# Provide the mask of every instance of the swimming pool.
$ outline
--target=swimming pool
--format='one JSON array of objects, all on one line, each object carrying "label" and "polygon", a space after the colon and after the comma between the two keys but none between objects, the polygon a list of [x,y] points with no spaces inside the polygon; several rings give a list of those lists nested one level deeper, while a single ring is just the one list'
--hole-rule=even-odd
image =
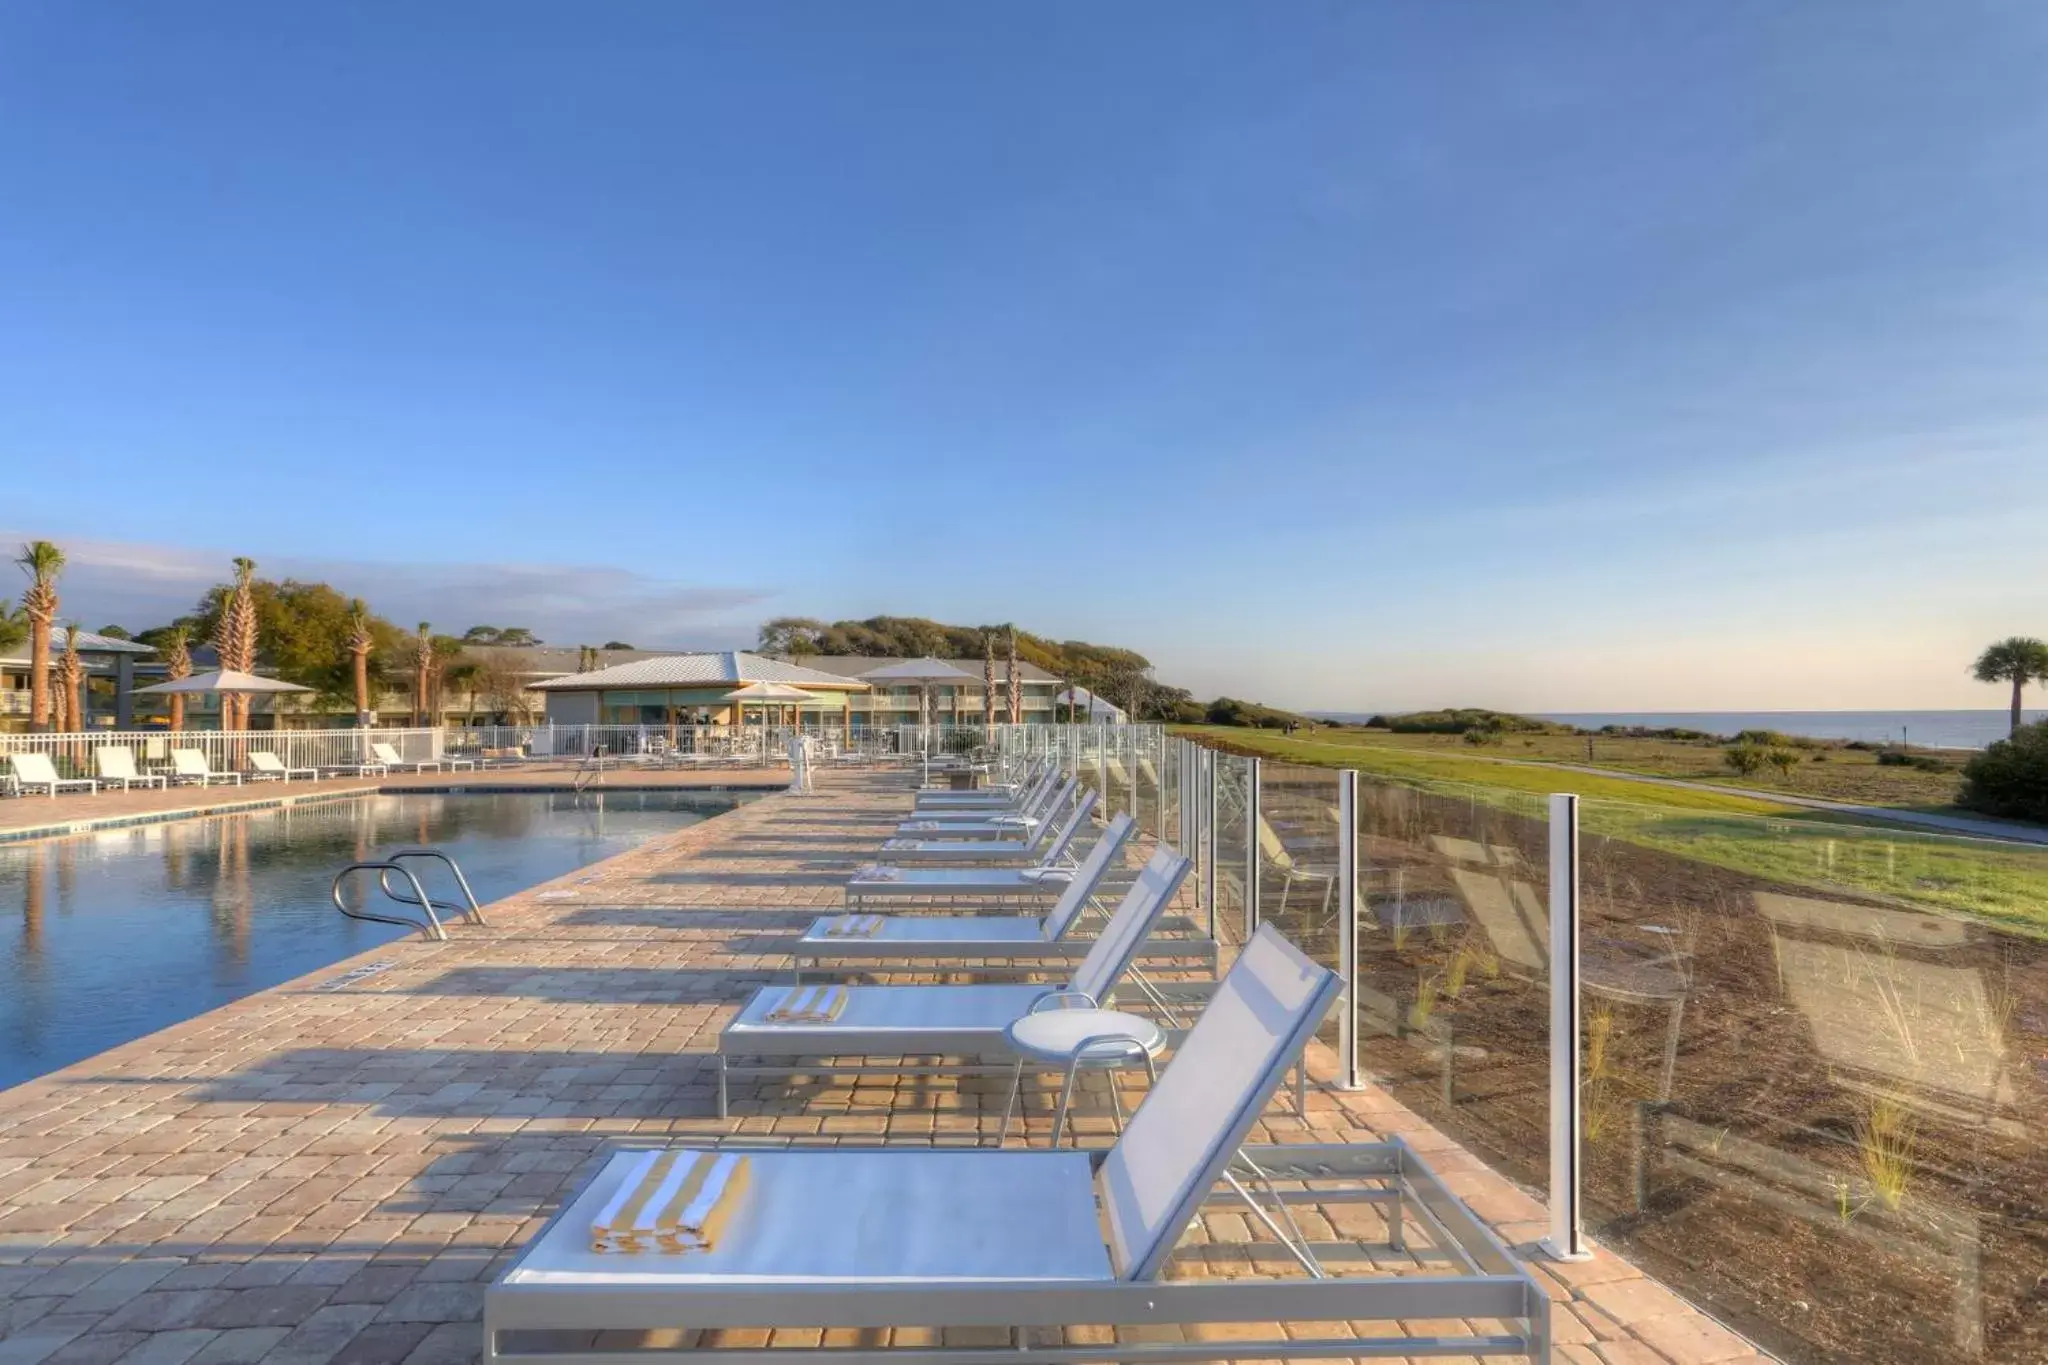
[{"label": "swimming pool", "polygon": [[342,865],[408,844],[441,846],[458,860],[482,903],[497,899],[733,808],[753,796],[728,792],[614,792],[603,793],[381,794],[107,830],[0,849],[0,1046],[1,1089],[407,934],[403,929],[344,918],[328,900],[332,877]]}]

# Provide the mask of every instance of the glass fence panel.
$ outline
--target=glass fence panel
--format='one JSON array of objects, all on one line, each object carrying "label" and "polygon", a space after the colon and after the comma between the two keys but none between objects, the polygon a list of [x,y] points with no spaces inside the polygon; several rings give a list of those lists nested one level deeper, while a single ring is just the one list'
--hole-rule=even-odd
[{"label": "glass fence panel", "polygon": [[[1340,972],[1339,939],[1342,908],[1338,895],[1341,832],[1339,772],[1325,767],[1299,766],[1268,761],[1262,764],[1258,830],[1260,920],[1274,927],[1318,963]],[[1335,1042],[1339,1022],[1333,1017],[1325,1020],[1321,1033],[1326,1042]]]},{"label": "glass fence panel", "polygon": [[2048,940],[2048,849],[1792,820],[1677,812],[1587,800],[1581,805],[1586,1196],[1589,1229],[1685,1295],[1791,1361],[2048,1360]]},{"label": "glass fence panel", "polygon": [[1548,820],[1544,799],[1508,790],[1416,787],[1362,778],[1357,805],[1360,872],[1356,1017],[1361,1065],[1371,1078],[1494,1167],[1533,1187],[1547,1181],[1549,987]]}]

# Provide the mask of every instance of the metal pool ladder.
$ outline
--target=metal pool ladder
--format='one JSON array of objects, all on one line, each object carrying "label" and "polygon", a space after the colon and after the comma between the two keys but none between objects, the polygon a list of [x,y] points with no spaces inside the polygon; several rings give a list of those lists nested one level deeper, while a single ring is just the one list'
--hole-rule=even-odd
[{"label": "metal pool ladder", "polygon": [[[429,847],[412,847],[391,851],[383,859],[350,863],[337,873],[331,886],[331,900],[342,915],[359,920],[392,924],[419,929],[425,937],[439,942],[448,939],[439,912],[449,912],[477,925],[487,925],[479,903],[457,861],[443,850]],[[341,892],[349,876],[359,872],[376,872],[378,887],[386,898],[402,906],[419,907],[423,918],[348,907]],[[419,874],[406,864],[406,860],[435,859],[445,864],[462,896],[462,903],[434,899],[428,894]],[[405,884],[394,887],[391,879],[396,873]]]}]

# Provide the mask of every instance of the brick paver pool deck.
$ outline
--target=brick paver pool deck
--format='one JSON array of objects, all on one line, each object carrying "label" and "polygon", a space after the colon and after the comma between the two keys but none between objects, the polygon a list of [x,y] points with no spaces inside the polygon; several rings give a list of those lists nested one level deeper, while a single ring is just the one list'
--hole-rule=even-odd
[{"label": "brick paver pool deck", "polygon": [[[817,796],[775,795],[492,906],[490,929],[457,929],[451,943],[393,943],[0,1094],[0,1365],[288,1365],[465,1362],[479,1357],[483,1287],[574,1188],[601,1148],[622,1138],[751,1134],[968,1141],[995,1128],[1001,1088],[885,1078],[738,1091],[732,1120],[715,1119],[711,1057],[719,1027],[750,991],[786,969],[789,938],[819,910],[838,906],[846,873],[869,857],[908,803],[900,774],[828,774]],[[1756,1359],[1754,1349],[1612,1255],[1562,1267],[1539,1258],[1542,1206],[1375,1089],[1351,1094],[1316,1086],[1306,1123],[1275,1106],[1257,1141],[1363,1141],[1398,1132],[1423,1151],[1472,1207],[1526,1255],[1553,1291],[1561,1360],[1618,1364]],[[1180,1254],[1217,1273],[1249,1273],[1251,1232],[1242,1216],[1221,1212],[1192,1228]],[[1029,1137],[1048,1140],[1049,1092],[1035,1097]],[[1106,1141],[1107,1119],[1085,1119],[1092,1141]]]}]

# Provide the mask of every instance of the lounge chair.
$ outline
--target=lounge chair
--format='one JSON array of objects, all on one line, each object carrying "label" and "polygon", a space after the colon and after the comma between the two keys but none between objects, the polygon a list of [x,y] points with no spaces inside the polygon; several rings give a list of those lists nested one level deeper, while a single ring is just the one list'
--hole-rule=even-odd
[{"label": "lounge chair", "polygon": [[375,761],[361,762],[324,763],[319,766],[318,773],[320,777],[343,776],[367,777],[384,775],[389,771],[385,764]]},{"label": "lounge chair", "polygon": [[254,781],[275,780],[288,783],[295,775],[302,776],[309,780],[318,780],[318,770],[312,767],[289,767],[271,751],[251,751],[248,756],[252,768]]},{"label": "lounge chair", "polygon": [[[592,1229],[646,1160],[646,1150],[614,1150],[485,1291],[483,1359],[581,1364],[639,1358],[622,1333],[704,1330],[706,1360],[737,1365],[742,1355],[772,1362],[771,1331],[853,1329],[862,1335],[804,1351],[833,1365],[932,1360],[954,1365],[1063,1365],[1092,1360],[1171,1362],[1524,1354],[1538,1365],[1551,1361],[1549,1297],[1531,1275],[1406,1143],[1245,1145],[1285,1072],[1340,993],[1340,981],[1265,926],[1256,933],[1113,1147],[1096,1151],[999,1150],[842,1143],[810,1147],[753,1138],[683,1147],[747,1156],[748,1175],[711,1246],[686,1252],[595,1252]],[[1362,1242],[1402,1250],[1411,1217],[1428,1230],[1426,1260],[1376,1275],[1369,1259],[1328,1274],[1292,1211],[1367,1204],[1384,1211],[1385,1236],[1335,1235],[1350,1258]],[[1206,1205],[1246,1212],[1251,1226],[1281,1242],[1286,1256],[1256,1259],[1269,1273],[1208,1278],[1198,1257],[1162,1276],[1184,1234]],[[1433,1319],[1413,1335],[1366,1326]],[[669,1343],[659,1358],[687,1363],[696,1348]],[[1095,1330],[1080,1341],[1059,1330],[1076,1324]]]},{"label": "lounge chair", "polygon": [[758,989],[721,1032],[718,1041],[718,1113],[728,1116],[728,1076],[934,1072],[930,1066],[844,1064],[831,1058],[963,1056],[977,1061],[937,1069],[946,1074],[1010,1074],[1017,1058],[1008,1045],[1004,1029],[1050,995],[1102,1004],[1110,997],[1189,870],[1190,862],[1172,849],[1161,846],[1146,865],[1065,986],[1018,983],[846,986],[843,1009],[833,1019],[811,1022],[780,1021],[770,1017],[803,986],[771,986]]},{"label": "lounge chair", "polygon": [[102,785],[111,787],[118,783],[124,791],[136,785],[162,788],[167,786],[167,778],[160,774],[146,774],[137,770],[132,749],[124,747],[111,746],[94,748],[94,760],[96,772]]},{"label": "lounge chair", "polygon": [[212,770],[205,756],[200,750],[187,748],[171,750],[172,772],[171,776],[174,784],[195,782],[203,787],[217,781],[241,785],[244,779],[240,773]]},{"label": "lounge chair", "polygon": [[920,813],[898,825],[898,836],[925,839],[1000,839],[1020,837],[1053,819],[1071,803],[1080,785],[1078,778],[1069,778],[1018,808],[993,812]]},{"label": "lounge chair", "polygon": [[21,789],[46,788],[53,799],[63,790],[81,788],[91,793],[96,793],[100,784],[90,779],[59,777],[49,755],[40,753],[16,753],[9,756],[14,782]]},{"label": "lounge chair", "polygon": [[[886,960],[929,961],[933,960],[988,959],[1044,963],[1083,956],[1089,943],[1067,936],[1097,892],[1103,878],[1129,838],[1135,822],[1129,814],[1121,814],[1112,821],[1087,857],[1059,883],[1064,891],[1046,915],[949,916],[887,916],[852,913],[818,918],[791,950],[799,981],[806,965],[819,968]],[[1015,876],[1018,870],[994,869]]]},{"label": "lounge chair", "polygon": [[928,838],[897,835],[882,843],[878,856],[882,863],[932,863],[1026,865],[1038,862],[1068,827],[1076,822],[1081,805],[1066,808],[1064,818],[1042,820],[1032,831],[1014,830],[1011,838],[959,837],[940,835]]},{"label": "lounge chair", "polygon": [[848,882],[843,896],[847,910],[859,909],[876,900],[1037,899],[1064,891],[1074,875],[1074,864],[1068,853],[1097,803],[1096,793],[1086,792],[1030,866],[906,867],[878,863],[862,867]]},{"label": "lounge chair", "polygon": [[914,798],[914,809],[920,814],[954,811],[1003,810],[1023,803],[1057,780],[1059,774],[1056,765],[1046,763],[1035,767],[1025,774],[1022,781],[1012,784],[998,784],[970,790],[920,790]]},{"label": "lounge chair", "polygon": [[371,750],[377,761],[388,770],[421,772],[465,768],[476,769],[476,763],[474,759],[445,757],[438,759],[420,760],[416,761],[402,758],[390,742],[372,742]]}]

